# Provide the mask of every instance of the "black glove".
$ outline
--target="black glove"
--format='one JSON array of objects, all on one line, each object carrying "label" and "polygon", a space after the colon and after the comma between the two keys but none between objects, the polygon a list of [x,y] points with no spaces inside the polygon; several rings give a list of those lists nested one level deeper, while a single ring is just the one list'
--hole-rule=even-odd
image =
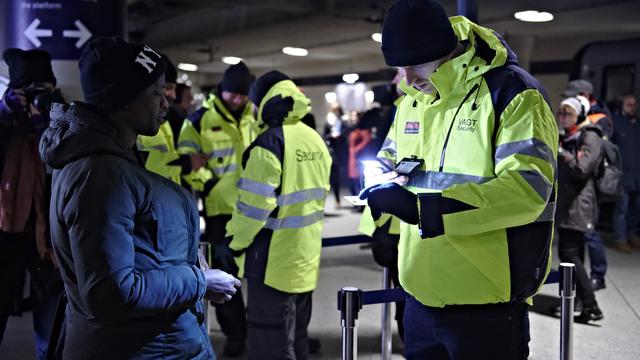
[{"label": "black glove", "polygon": [[395,216],[407,223],[416,225],[419,221],[417,201],[417,196],[396,183],[390,182],[370,187],[360,194],[360,199],[368,199],[368,204],[371,210],[372,217],[376,220],[380,219],[381,213],[387,213]]},{"label": "black glove", "polygon": [[216,184],[217,184],[218,180],[217,178],[211,178],[205,182],[202,194],[203,194],[205,198],[211,191]]},{"label": "black glove", "polygon": [[373,257],[376,263],[381,266],[393,269],[397,268],[398,258],[398,249],[399,235],[393,235],[388,233],[390,223],[387,223],[384,227],[376,229],[372,236],[374,240],[372,247],[372,251]]},{"label": "black glove", "polygon": [[214,244],[214,250],[213,267],[220,269],[232,275],[237,276],[239,269],[235,261],[235,257],[240,256],[243,252],[235,252],[229,248],[229,244],[231,243],[232,237],[227,237],[222,244]]},{"label": "black glove", "polygon": [[279,126],[293,109],[294,102],[293,98],[289,96],[284,98],[280,94],[268,100],[265,104],[262,111],[262,119],[264,123],[271,127]]}]

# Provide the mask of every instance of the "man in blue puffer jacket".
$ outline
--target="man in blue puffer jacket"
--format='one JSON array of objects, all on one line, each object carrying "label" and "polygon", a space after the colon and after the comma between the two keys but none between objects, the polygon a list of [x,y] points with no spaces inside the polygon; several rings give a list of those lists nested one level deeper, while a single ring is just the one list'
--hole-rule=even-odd
[{"label": "man in blue puffer jacket", "polygon": [[43,160],[54,169],[50,218],[53,244],[69,301],[66,312],[63,359],[215,359],[204,324],[203,297],[216,301],[229,300],[240,285],[239,280],[219,270],[201,270],[198,263],[198,211],[189,193],[173,182],[146,170],[135,146],[137,135],[153,136],[158,130],[168,105],[163,93],[165,62],[152,48],[127,43],[118,38],[98,38],[86,46],[80,60],[81,82],[86,103],[56,104],[51,111],[52,122],[42,137],[40,150]]}]

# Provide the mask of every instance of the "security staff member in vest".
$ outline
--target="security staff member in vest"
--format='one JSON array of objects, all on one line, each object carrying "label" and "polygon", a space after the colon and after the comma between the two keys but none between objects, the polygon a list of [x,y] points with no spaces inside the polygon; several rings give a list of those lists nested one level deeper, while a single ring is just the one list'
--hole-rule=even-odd
[{"label": "security staff member in vest", "polygon": [[232,219],[227,226],[231,249],[248,282],[247,325],[249,359],[308,359],[307,328],[311,314],[312,292],[317,285],[321,248],[321,235],[325,199],[328,192],[331,157],[320,135],[300,120],[310,112],[310,101],[286,75],[273,70],[258,79],[251,88],[250,99],[257,108],[257,118],[261,133],[243,155],[243,172],[238,184],[239,196]]},{"label": "security staff member in vest", "polygon": [[205,165],[207,161],[207,157],[202,154],[198,153],[179,155],[176,148],[178,132],[174,129],[180,129],[185,117],[176,117],[175,110],[172,111],[175,107],[177,79],[177,73],[175,68],[169,58],[163,55],[166,61],[166,68],[164,76],[165,80],[165,85],[163,89],[165,97],[170,103],[170,107],[167,113],[165,122],[161,125],[158,133],[154,136],[138,136],[137,147],[140,151],[146,153],[145,167],[149,170],[167,178],[181,185],[181,175],[187,175],[193,171],[197,171]]},{"label": "security staff member in vest", "polygon": [[460,16],[448,18],[438,2],[427,0],[398,0],[389,10],[383,26],[382,51],[387,65],[403,68],[407,76],[400,86],[406,95],[399,107],[387,141],[391,145],[377,155],[392,168],[407,157],[423,163],[404,185],[391,182],[376,186],[363,193],[375,217],[388,212],[402,219],[399,248],[399,274],[401,285],[409,294],[405,309],[405,350],[407,359],[527,359],[529,332],[527,303],[538,290],[549,271],[555,195],[554,187],[558,133],[553,114],[540,83],[518,66],[515,55],[499,35]]},{"label": "security staff member in vest", "polygon": [[[237,184],[240,177],[242,154],[255,138],[253,130],[254,119],[251,106],[248,102],[248,96],[253,77],[246,65],[242,62],[227,68],[215,94],[211,94],[200,109],[193,113],[184,124],[180,132],[178,149],[181,154],[203,153],[209,158],[206,167],[200,171],[194,172],[184,178],[193,189],[201,192],[206,218],[205,240],[214,244],[214,255],[213,266],[232,273],[237,271],[236,266],[226,267],[230,264],[221,262],[219,254],[228,252],[224,243],[226,224],[231,218],[238,195]],[[225,356],[232,357],[240,356],[244,351],[246,332],[245,309],[241,295],[239,291],[230,302],[220,305],[216,303],[216,316],[227,339],[223,352]]]}]

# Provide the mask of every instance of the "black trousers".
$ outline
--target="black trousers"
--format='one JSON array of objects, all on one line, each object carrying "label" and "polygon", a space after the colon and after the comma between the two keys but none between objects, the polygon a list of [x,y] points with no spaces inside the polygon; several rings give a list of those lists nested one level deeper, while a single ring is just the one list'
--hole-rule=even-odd
[{"label": "black trousers", "polygon": [[562,262],[570,262],[575,264],[576,270],[576,299],[580,299],[585,307],[591,307],[596,305],[596,301],[594,292],[591,286],[590,279],[584,266],[585,246],[585,233],[573,230],[560,228],[558,231],[559,238],[558,247],[559,257]]},{"label": "black trousers", "polygon": [[528,344],[530,339],[527,303],[512,303],[477,305],[465,305],[447,306],[443,308],[436,308],[425,306],[412,297],[408,297],[406,301],[405,316],[405,355],[408,360],[526,360],[529,353]]},{"label": "black trousers", "polygon": [[[246,313],[241,291],[239,289],[231,300],[222,304],[211,303],[215,308],[216,317],[224,334],[229,342],[245,342],[247,330],[246,317]],[[225,237],[226,231],[226,224],[231,219],[231,215],[219,215],[221,216],[209,217],[206,218],[205,240],[213,245],[222,243]],[[222,264],[218,264],[214,259],[210,267],[219,269],[233,274],[238,269],[226,269]]]},{"label": "black trousers", "polygon": [[250,360],[307,360],[309,356],[308,337],[307,330],[311,315],[312,305],[312,292],[296,294],[286,293],[267,286],[260,280],[248,278],[248,300],[247,313],[249,326],[248,333],[248,354]]},{"label": "black trousers", "polygon": [[334,159],[331,167],[330,178],[330,185],[335,198],[337,204],[340,204],[340,197],[341,177],[340,164]]}]

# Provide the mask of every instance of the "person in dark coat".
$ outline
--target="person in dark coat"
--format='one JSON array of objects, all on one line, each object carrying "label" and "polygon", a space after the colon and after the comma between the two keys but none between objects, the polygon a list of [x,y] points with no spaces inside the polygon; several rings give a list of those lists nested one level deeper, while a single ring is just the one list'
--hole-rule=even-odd
[{"label": "person in dark coat", "polygon": [[[38,155],[38,143],[40,136],[49,123],[48,108],[52,100],[64,101],[56,86],[56,79],[52,70],[50,54],[42,50],[24,50],[14,48],[3,51],[3,58],[9,68],[10,84],[0,103],[0,290],[0,344],[9,316],[21,316],[24,304],[30,304],[33,315],[35,354],[37,359],[45,359],[57,300],[62,290],[62,283],[57,271],[49,237],[48,220],[48,207],[51,177]],[[24,288],[30,288],[28,302],[23,301]],[[26,270],[31,275],[29,282],[25,281]]]},{"label": "person in dark coat", "polygon": [[617,202],[613,217],[613,223],[615,235],[614,249],[624,253],[631,253],[633,248],[640,249],[640,240],[636,234],[636,230],[640,216],[640,163],[637,157],[640,152],[640,123],[638,119],[636,97],[632,94],[625,94],[622,99],[622,108],[614,116],[614,133],[611,141],[619,146],[622,161],[624,193]]},{"label": "person in dark coat", "polygon": [[[569,82],[562,96],[566,98],[579,96],[587,100],[587,111],[579,126],[584,126],[588,124],[597,125],[602,131],[603,138],[609,139],[613,135],[614,128],[611,114],[604,104],[596,99],[593,93],[593,85],[589,81],[582,79],[578,79]],[[606,288],[605,277],[608,268],[607,259],[602,238],[599,231],[595,228],[586,232],[585,236],[589,255],[591,271],[591,285],[595,291]]]},{"label": "person in dark coat", "polygon": [[158,130],[169,105],[163,93],[165,62],[151,47],[127,43],[117,38],[97,38],[84,47],[80,61],[81,84],[86,103],[56,104],[51,111],[52,120],[40,143],[40,153],[45,163],[54,168],[51,213],[52,240],[68,298],[63,334],[62,359],[215,359],[204,322],[203,297],[217,302],[230,299],[240,285],[239,280],[222,271],[209,269],[198,261],[198,212],[191,195],[177,184],[145,169],[135,146],[137,135],[153,136]]},{"label": "person in dark coat", "polygon": [[576,302],[582,301],[582,309],[580,315],[576,317],[576,322],[585,322],[601,320],[603,315],[596,301],[594,291],[591,285],[589,277],[584,267],[585,233],[594,229],[597,221],[597,214],[598,208],[595,185],[595,178],[601,158],[602,147],[601,130],[597,125],[591,124],[578,128],[579,119],[584,117],[588,110],[588,103],[583,102],[577,97],[571,97],[562,101],[558,115],[561,133],[561,138],[558,159],[558,182],[559,186],[556,219],[559,237],[558,248],[559,256],[561,261],[575,263],[577,275],[576,291],[577,290]]}]

